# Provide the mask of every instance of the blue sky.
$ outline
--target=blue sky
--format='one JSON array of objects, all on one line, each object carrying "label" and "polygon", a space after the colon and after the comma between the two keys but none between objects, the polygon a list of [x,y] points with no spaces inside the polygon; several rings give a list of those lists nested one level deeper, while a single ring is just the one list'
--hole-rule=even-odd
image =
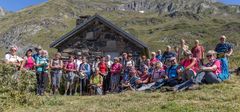
[{"label": "blue sky", "polygon": [[[27,7],[29,6],[39,4],[47,1],[49,0],[0,0],[0,6],[9,11],[13,11],[14,12]],[[218,0],[218,1],[228,4],[236,4],[240,5],[240,0]]]}]

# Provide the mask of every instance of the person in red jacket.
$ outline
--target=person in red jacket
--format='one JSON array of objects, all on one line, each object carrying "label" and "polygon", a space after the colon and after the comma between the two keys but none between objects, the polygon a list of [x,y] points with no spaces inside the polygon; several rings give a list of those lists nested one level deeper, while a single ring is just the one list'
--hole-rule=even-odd
[{"label": "person in red jacket", "polygon": [[101,76],[102,74],[103,78],[103,93],[105,96],[106,92],[107,91],[109,86],[108,85],[108,81],[110,80],[107,80],[108,70],[108,69],[105,57],[101,57],[100,62],[98,65],[98,68]]}]

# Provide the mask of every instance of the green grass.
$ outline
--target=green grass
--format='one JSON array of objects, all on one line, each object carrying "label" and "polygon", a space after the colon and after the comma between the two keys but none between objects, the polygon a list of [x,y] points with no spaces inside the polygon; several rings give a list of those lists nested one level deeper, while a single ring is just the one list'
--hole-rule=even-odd
[{"label": "green grass", "polygon": [[[56,111],[61,112],[73,112],[77,111],[90,112],[115,112],[119,111],[128,112],[149,112],[147,111],[156,112],[162,112],[160,111],[167,112],[190,112],[194,111],[201,112],[234,112],[240,111],[240,98],[239,93],[240,89],[239,85],[240,83],[239,76],[233,76],[230,81],[221,84],[207,85],[203,85],[200,90],[188,91],[180,92],[174,93],[176,92],[159,92],[159,91],[151,93],[141,92],[132,92],[130,91],[125,93],[117,94],[109,94],[105,96],[52,96],[54,100],[45,105],[39,106],[34,106],[18,107],[7,111],[24,112],[32,112],[37,111],[52,112]],[[42,98],[49,98],[49,96],[41,97]]]}]

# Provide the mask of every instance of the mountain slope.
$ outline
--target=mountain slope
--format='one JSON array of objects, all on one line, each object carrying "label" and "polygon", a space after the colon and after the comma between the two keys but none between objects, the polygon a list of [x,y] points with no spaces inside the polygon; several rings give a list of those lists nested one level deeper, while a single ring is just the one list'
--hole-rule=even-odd
[{"label": "mountain slope", "polygon": [[[0,48],[5,49],[12,44],[16,44],[22,48],[22,51],[31,46],[41,45],[50,51],[50,55],[55,49],[49,49],[49,44],[54,40],[75,27],[76,18],[81,15],[93,15],[97,13],[108,19],[124,29],[125,30],[135,35],[148,44],[152,50],[161,49],[167,44],[174,45],[178,44],[178,40],[182,38],[186,38],[190,44],[194,39],[198,39],[202,41],[204,45],[209,45],[207,49],[214,47],[218,38],[218,36],[224,34],[228,36],[230,41],[237,47],[239,38],[240,25],[239,14],[239,6],[229,6],[216,2],[213,0],[49,0],[48,2],[35,6],[27,8],[16,13],[7,15],[0,19]],[[145,13],[139,13],[139,11],[143,11]],[[2,50],[2,53],[6,51]]]}]

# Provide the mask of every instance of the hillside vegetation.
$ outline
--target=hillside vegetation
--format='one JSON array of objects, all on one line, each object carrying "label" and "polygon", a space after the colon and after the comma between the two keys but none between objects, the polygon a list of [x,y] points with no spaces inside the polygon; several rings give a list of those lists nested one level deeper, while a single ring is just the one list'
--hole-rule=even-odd
[{"label": "hillside vegetation", "polygon": [[[213,49],[218,42],[219,35],[226,35],[228,41],[232,43],[234,47],[234,53],[230,60],[230,66],[232,70],[240,65],[240,54],[239,49],[240,33],[240,23],[239,14],[240,6],[229,6],[209,0],[49,0],[48,2],[27,8],[15,13],[8,14],[0,18],[0,57],[4,57],[3,56],[10,44],[15,44],[20,46],[19,54],[23,54],[24,50],[30,47],[40,45],[45,49],[49,50],[51,56],[56,50],[49,47],[50,43],[75,27],[76,17],[83,15],[93,15],[97,13],[143,41],[149,46],[151,50],[156,50],[160,49],[164,50],[166,45],[177,46],[183,37],[191,47],[196,38],[205,46],[207,50]],[[12,67],[0,64],[0,111],[18,112],[49,111],[60,111],[64,112],[81,111],[97,111],[101,112],[112,111],[119,111],[140,112],[153,111],[157,112],[162,111],[169,111],[173,112],[178,111],[221,111],[225,112],[234,111],[240,111],[240,98],[239,94],[240,86],[239,76],[233,75],[230,80],[218,85],[203,85],[200,90],[181,92],[177,93],[171,92],[162,92],[158,91],[153,93],[137,92],[129,92],[118,94],[112,94],[104,96],[71,96],[67,97],[61,96],[51,96],[47,95],[42,97],[36,96],[34,93],[35,79],[33,73],[21,73],[22,78],[18,84],[10,78],[15,73]],[[139,11],[144,11],[144,13],[139,13]]]},{"label": "hillside vegetation", "polygon": [[220,84],[208,85],[203,85],[199,90],[178,92],[163,92],[160,90],[152,93],[148,92],[136,92],[130,91],[119,94],[110,94],[103,96],[61,96],[63,95],[52,96],[48,95],[44,96],[37,96],[34,94],[35,82],[35,76],[31,73],[21,73],[21,77],[18,84],[11,78],[14,71],[12,67],[0,64],[0,111],[19,112],[37,112],[41,111],[58,112],[74,112],[78,111],[87,112],[114,112],[118,111],[131,112],[145,112],[152,111],[150,112],[168,111],[172,112],[185,111],[199,111],[197,112],[216,111],[221,112],[240,111],[240,98],[239,93],[240,89],[239,85],[240,83],[239,76],[233,75],[230,80]]}]

